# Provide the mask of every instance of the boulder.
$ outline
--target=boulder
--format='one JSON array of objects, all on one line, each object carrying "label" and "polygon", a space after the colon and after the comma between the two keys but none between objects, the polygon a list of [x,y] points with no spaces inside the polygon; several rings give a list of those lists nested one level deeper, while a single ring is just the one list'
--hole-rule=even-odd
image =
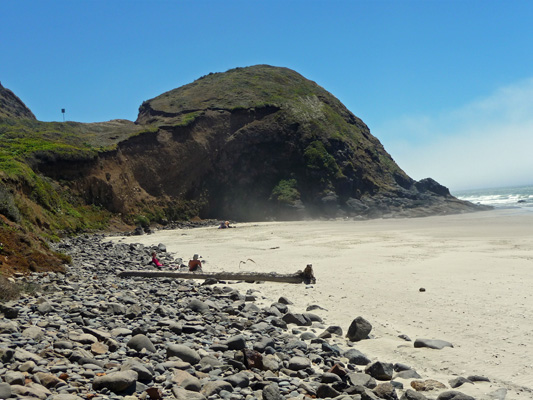
[{"label": "boulder", "polygon": [[320,384],[316,391],[316,397],[319,398],[325,399],[326,398],[334,398],[340,395],[340,392],[335,389],[331,386],[327,384]]},{"label": "boulder", "polygon": [[365,365],[369,364],[371,360],[365,355],[358,350],[353,348],[348,350],[343,354],[343,357],[347,358],[350,363],[357,365]]},{"label": "boulder", "polygon": [[390,400],[398,400],[398,399],[395,388],[394,387],[390,382],[385,382],[387,383],[381,383],[373,390],[376,395],[381,399]]},{"label": "boulder", "polygon": [[284,398],[281,394],[278,385],[275,383],[271,383],[263,389],[262,394],[262,396],[263,400],[283,400]]},{"label": "boulder", "polygon": [[408,379],[421,379],[421,377],[416,371],[412,369],[407,369],[409,370],[404,370],[397,373],[396,372],[395,378]]},{"label": "boulder", "polygon": [[295,356],[295,357],[290,358],[288,367],[290,370],[297,371],[305,369],[311,366],[311,362],[307,357]]},{"label": "boulder", "polygon": [[53,394],[47,388],[39,384],[33,382],[29,382],[23,386],[21,385],[12,385],[11,390],[12,394],[17,395],[17,398],[36,398],[44,400]]},{"label": "boulder", "polygon": [[401,400],[429,400],[424,395],[415,391],[411,389],[407,389],[404,393],[400,399]]},{"label": "boulder", "polygon": [[439,389],[445,389],[446,387],[444,384],[438,381],[431,379],[426,379],[428,380],[420,381],[413,381],[410,383],[411,387],[417,391],[417,392],[422,391],[429,391]]},{"label": "boulder", "polygon": [[224,390],[232,393],[233,387],[230,383],[223,380],[219,380],[215,381],[208,381],[202,388],[200,392],[202,394],[208,397],[217,395],[222,391]]},{"label": "boulder", "polygon": [[168,344],[167,347],[167,357],[172,357],[174,356],[179,358],[184,361],[194,365],[198,364],[201,358],[196,350],[192,349],[185,345],[175,344]]},{"label": "boulder", "polygon": [[199,379],[188,372],[180,370],[175,370],[172,378],[172,382],[177,383],[181,387],[189,391],[200,392],[202,385]]},{"label": "boulder", "polygon": [[437,400],[477,400],[473,397],[457,391],[448,391],[441,393],[437,398]]},{"label": "boulder", "polygon": [[245,348],[246,346],[246,342],[244,336],[240,335],[236,335],[236,336],[231,337],[228,339],[223,343],[227,346],[229,350],[241,350]]},{"label": "boulder", "polygon": [[146,335],[142,334],[137,334],[128,341],[127,346],[139,352],[140,352],[144,349],[149,352],[153,353],[157,352],[155,347],[151,341]]},{"label": "boulder", "polygon": [[239,373],[228,376],[227,375],[224,379],[225,381],[230,383],[233,387],[237,387],[244,388],[248,387],[250,383],[250,380],[247,374],[243,372],[239,372]]},{"label": "boulder", "polygon": [[191,310],[202,314],[208,312],[209,310],[209,306],[204,302],[198,299],[194,299],[189,302],[187,307]]},{"label": "boulder", "polygon": [[392,380],[393,376],[393,364],[384,362],[376,361],[366,367],[365,372],[374,378],[378,380],[386,381],[387,380]]},{"label": "boulder", "polygon": [[420,348],[424,347],[433,349],[437,349],[439,350],[444,348],[445,347],[452,347],[453,349],[453,344],[449,342],[443,340],[427,339],[416,339],[414,343],[414,347],[416,348]]},{"label": "boulder", "polygon": [[127,370],[125,371],[113,372],[107,375],[99,376],[94,379],[92,385],[94,390],[98,391],[104,388],[108,389],[115,393],[119,393],[125,391],[135,385],[137,381],[138,377],[138,373],[132,370]]},{"label": "boulder", "polygon": [[10,397],[11,397],[12,393],[11,390],[11,386],[7,383],[2,382],[1,384],[0,382],[0,399],[6,399]]},{"label": "boulder", "polygon": [[24,385],[25,381],[25,376],[23,373],[16,371],[7,371],[3,377],[4,381],[9,384],[12,385]]},{"label": "boulder", "polygon": [[283,321],[289,324],[291,323],[300,326],[310,326],[312,325],[312,321],[304,315],[303,314],[293,313],[287,313],[282,317]]},{"label": "boulder", "polygon": [[365,373],[349,373],[348,375],[347,373],[347,378],[351,383],[352,385],[357,386],[362,386],[371,389],[375,388],[377,385],[375,379],[371,376]]},{"label": "boulder", "polygon": [[172,386],[172,392],[174,396],[177,400],[206,400],[206,398],[203,394],[193,391],[187,390],[183,388],[178,386],[174,386],[173,388]]},{"label": "boulder", "polygon": [[351,341],[359,341],[367,338],[372,329],[372,325],[366,320],[360,316],[353,320],[348,330],[346,337]]},{"label": "boulder", "polygon": [[469,383],[473,384],[473,382],[463,377],[459,377],[449,380],[449,384],[451,388],[456,388],[461,386],[465,383]]},{"label": "boulder", "polygon": [[144,382],[151,382],[154,376],[154,371],[152,365],[148,363],[143,363],[141,360],[133,358],[134,359],[129,359],[121,366],[121,371],[126,371],[131,370],[137,372],[138,376],[138,380]]}]

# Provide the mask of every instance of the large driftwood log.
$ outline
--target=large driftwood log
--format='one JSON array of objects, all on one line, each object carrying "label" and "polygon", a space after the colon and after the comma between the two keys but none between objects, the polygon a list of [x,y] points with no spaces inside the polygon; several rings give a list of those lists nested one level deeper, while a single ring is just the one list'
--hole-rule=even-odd
[{"label": "large driftwood log", "polygon": [[289,283],[315,283],[316,280],[313,274],[312,265],[308,264],[304,271],[298,271],[292,274],[265,273],[251,272],[212,272],[208,273],[200,272],[159,271],[155,270],[143,271],[139,270],[129,271],[123,271],[118,274],[119,277],[146,277],[151,278],[160,277],[182,279],[204,279],[213,278],[219,280],[228,280],[237,281],[241,280],[248,281],[267,281]]}]

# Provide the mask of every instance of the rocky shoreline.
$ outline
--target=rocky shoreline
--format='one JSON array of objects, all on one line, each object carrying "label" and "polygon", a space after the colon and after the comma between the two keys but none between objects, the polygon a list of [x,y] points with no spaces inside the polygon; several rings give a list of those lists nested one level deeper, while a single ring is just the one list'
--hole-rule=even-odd
[{"label": "rocky shoreline", "polygon": [[[357,341],[367,339],[372,328],[368,321],[355,315],[352,325],[344,332],[341,326],[328,326],[314,312],[320,305],[310,306],[306,313],[292,313],[290,298],[283,297],[268,307],[261,308],[255,304],[261,295],[259,291],[239,292],[233,283],[174,279],[117,278],[119,272],[132,269],[146,268],[152,248],[139,244],[115,244],[103,241],[103,235],[86,235],[61,241],[55,249],[73,256],[65,274],[53,273],[37,274],[17,279],[36,289],[17,300],[1,304],[0,335],[0,398],[32,398],[62,400],[91,399],[154,399],[171,398],[184,399],[271,400],[312,398],[414,400],[470,400],[474,398],[457,390],[463,383],[475,384],[488,380],[482,376],[460,377],[445,383],[423,378],[413,368],[402,364],[373,360],[357,350]],[[156,248],[163,263],[169,265],[182,263],[161,244]],[[414,346],[440,348],[453,345],[447,342],[416,340]],[[490,399],[505,399],[505,388],[490,393]]]}]

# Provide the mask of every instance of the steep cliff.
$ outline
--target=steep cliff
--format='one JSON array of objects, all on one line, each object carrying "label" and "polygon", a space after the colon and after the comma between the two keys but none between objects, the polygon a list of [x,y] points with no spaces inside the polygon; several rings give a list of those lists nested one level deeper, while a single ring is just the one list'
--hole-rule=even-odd
[{"label": "steep cliff", "polygon": [[[136,124],[146,131],[118,141],[112,151],[101,152],[93,163],[67,166],[63,163],[42,163],[36,167],[53,178],[67,180],[88,201],[122,214],[140,213],[149,214],[150,219],[171,219],[198,214],[202,217],[250,220],[353,216],[371,217],[390,216],[417,216],[461,212],[477,209],[474,205],[453,198],[447,189],[430,179],[416,183],[398,166],[365,124],[348,110],[338,99],[318,85],[290,69],[260,65],[205,76],[189,84],[165,93],[141,104]],[[83,176],[70,176],[83,170]]]},{"label": "steep cliff", "polygon": [[241,220],[290,219],[325,217],[342,217],[419,216],[474,211],[480,207],[453,198],[447,189],[431,179],[414,182],[394,161],[364,123],[326,90],[292,70],[264,65],[258,65],[209,75],[142,103],[136,123],[120,120],[92,124],[43,122],[30,118],[31,112],[21,112],[19,99],[4,88],[4,98],[9,100],[0,117],[0,193],[0,214],[31,229],[57,234],[62,231],[76,231],[102,226],[113,214],[131,223],[163,222],[195,216]]}]

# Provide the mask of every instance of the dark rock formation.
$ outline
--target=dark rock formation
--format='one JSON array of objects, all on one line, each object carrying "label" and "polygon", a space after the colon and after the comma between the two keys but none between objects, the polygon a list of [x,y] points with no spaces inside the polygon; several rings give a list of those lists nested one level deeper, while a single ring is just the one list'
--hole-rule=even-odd
[{"label": "dark rock formation", "polygon": [[346,336],[349,340],[354,341],[359,341],[367,338],[372,329],[372,325],[366,320],[360,316],[353,320],[349,328],[348,332]]},{"label": "dark rock formation", "polygon": [[[453,198],[447,188],[428,178],[417,183],[404,173],[361,120],[351,113],[338,99],[318,85],[290,69],[259,65],[205,76],[188,85],[172,90],[142,104],[136,123],[150,128],[117,144],[116,150],[103,153],[94,161],[68,169],[62,168],[59,176],[50,165],[39,168],[54,178],[71,179],[73,187],[89,201],[115,212],[130,213],[141,203],[166,208],[169,219],[186,207],[192,207],[201,217],[218,218],[229,216],[237,220],[296,219],[311,217],[353,217],[420,216],[471,211],[479,207]],[[65,176],[65,170],[75,171],[84,169],[84,175]]]},{"label": "dark rock formation", "polygon": [[[85,153],[79,149],[68,153],[56,151],[27,155],[32,169],[69,187],[70,194],[79,196],[83,201],[125,216],[137,215],[149,209],[153,219],[166,222],[198,215],[203,218],[232,218],[236,220],[293,219],[325,217],[408,217],[455,213],[478,210],[482,207],[453,198],[447,188],[428,178],[416,183],[394,161],[368,127],[329,92],[291,69],[259,65],[205,76],[191,83],[142,103],[135,126],[130,121],[111,121],[99,124],[64,123],[61,128],[73,131],[67,137],[77,146],[89,143],[93,152]],[[1,106],[3,115],[34,119],[33,114],[9,91],[0,87],[0,99],[10,106]],[[41,129],[58,129],[50,125]]]}]

